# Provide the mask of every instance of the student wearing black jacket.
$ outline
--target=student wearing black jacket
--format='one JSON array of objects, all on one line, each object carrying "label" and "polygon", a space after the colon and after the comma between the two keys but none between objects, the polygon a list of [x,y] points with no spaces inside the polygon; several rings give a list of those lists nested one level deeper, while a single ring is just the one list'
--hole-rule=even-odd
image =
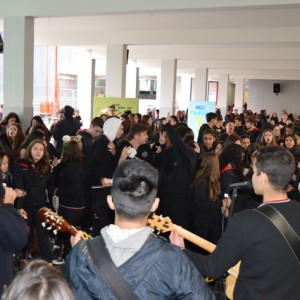
[{"label": "student wearing black jacket", "polygon": [[[58,214],[68,221],[71,225],[76,226],[80,225],[80,222],[84,212],[85,207],[84,190],[84,160],[81,148],[81,143],[80,139],[74,139],[64,143],[61,162],[53,169],[54,178],[57,189],[55,193],[59,198],[59,203]],[[69,240],[70,236],[61,234],[60,242],[65,244],[64,245],[63,257],[67,255],[71,248]]]},{"label": "student wearing black jacket", "polygon": [[56,148],[58,156],[59,157],[61,156],[63,145],[63,139],[62,141],[63,136],[67,135],[71,136],[75,136],[77,131],[81,128],[80,127],[78,123],[73,117],[74,109],[70,106],[66,105],[63,110],[64,114],[64,119],[58,121],[53,130],[53,136],[54,138],[57,142]]},{"label": "student wearing black jacket", "polygon": [[0,245],[0,263],[1,267],[0,286],[0,299],[3,292],[4,286],[6,286],[12,281],[13,277],[13,262],[12,255],[13,251],[21,250],[26,244],[28,234],[25,223],[21,216],[13,206],[16,196],[16,192],[11,188],[5,187],[4,189],[2,179],[0,178]]},{"label": "student wearing black jacket", "polygon": [[[204,276],[215,278],[222,276],[229,269],[241,261],[239,273],[234,291],[234,299],[250,299],[261,300],[270,299],[274,300],[289,299],[299,299],[300,291],[300,268],[296,256],[281,233],[267,217],[254,210],[246,210],[233,217],[229,223],[225,233],[220,240],[214,252],[207,256],[186,252]],[[295,231],[300,237],[300,205],[295,201],[288,199],[286,190],[295,168],[294,158],[288,150],[279,146],[268,146],[259,150],[254,163],[252,179],[255,193],[263,196],[263,206],[271,206],[279,211]],[[182,246],[183,240],[174,232],[171,236],[172,242]]]},{"label": "student wearing black jacket", "polygon": [[216,244],[221,236],[221,219],[222,221],[221,206],[222,202],[221,199],[220,176],[218,156],[214,153],[207,153],[202,155],[200,168],[196,175],[192,185],[192,191],[193,225],[193,229],[196,234],[209,241]]},{"label": "student wearing black jacket", "polygon": [[36,229],[37,237],[41,258],[51,262],[52,258],[51,249],[48,232],[42,225],[38,215],[38,210],[43,207],[48,205],[48,193],[51,189],[51,169],[47,151],[43,141],[39,140],[33,140],[26,150],[25,157],[17,163],[13,181],[13,186],[22,197],[18,199],[18,206],[27,216],[26,223],[27,221],[28,226],[32,226]]},{"label": "student wearing black jacket", "polygon": [[92,192],[92,209],[94,218],[93,233],[91,233],[95,236],[100,234],[100,229],[112,222],[114,218],[114,214],[109,208],[106,199],[109,194],[112,183],[112,175],[117,166],[116,153],[116,145],[114,144],[115,140],[120,138],[123,134],[123,128],[122,121],[116,117],[110,117],[104,124],[103,129],[104,133],[93,143],[90,160],[89,161],[89,167],[91,176],[90,180]]}]

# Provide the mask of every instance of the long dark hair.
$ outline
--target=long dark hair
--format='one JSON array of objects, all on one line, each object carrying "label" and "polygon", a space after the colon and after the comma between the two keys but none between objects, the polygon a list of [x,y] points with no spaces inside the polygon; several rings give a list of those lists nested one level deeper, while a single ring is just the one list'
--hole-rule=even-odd
[{"label": "long dark hair", "polygon": [[245,151],[243,147],[237,144],[230,144],[224,149],[223,150],[219,157],[220,166],[220,170],[223,170],[226,166],[231,165],[240,179],[243,179],[243,155]]},{"label": "long dark hair", "polygon": [[218,155],[214,153],[206,153],[201,156],[203,157],[202,158],[200,168],[196,175],[192,184],[192,187],[197,185],[197,184],[203,180],[204,180],[209,184],[210,198],[211,201],[216,201],[221,192],[220,181],[220,175],[219,164]]},{"label": "long dark hair", "polygon": [[26,149],[32,141],[37,139],[42,141],[45,140],[45,135],[43,131],[39,130],[33,130],[35,131],[31,131],[27,136],[25,140],[22,144],[21,147],[22,149]]},{"label": "long dark hair", "polygon": [[65,142],[63,145],[63,149],[61,163],[66,163],[70,161],[78,161],[82,163],[84,162],[84,157],[81,149],[80,146],[76,140],[72,140],[68,142]]},{"label": "long dark hair", "polygon": [[7,114],[2,120],[0,124],[6,126],[8,123],[9,119],[14,118],[15,118],[16,122],[15,120],[15,123],[21,124],[19,116],[15,112],[11,112]]},{"label": "long dark hair", "polygon": [[[24,157],[30,164],[34,165],[34,172],[36,176],[48,175],[51,167],[50,168],[49,156],[46,148],[42,140],[35,140],[31,142],[27,148],[25,153],[25,157]],[[34,160],[31,153],[32,149],[35,144],[42,144],[44,149],[44,153],[43,156],[38,162],[34,162]]]}]

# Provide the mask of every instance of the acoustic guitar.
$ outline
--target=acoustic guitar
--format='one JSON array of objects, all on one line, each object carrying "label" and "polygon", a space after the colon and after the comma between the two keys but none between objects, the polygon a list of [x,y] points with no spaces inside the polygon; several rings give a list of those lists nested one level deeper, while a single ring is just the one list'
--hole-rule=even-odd
[{"label": "acoustic guitar", "polygon": [[[45,227],[48,225],[47,229],[50,230],[54,229],[52,231],[56,234],[58,230],[59,231],[65,233],[71,234],[71,235],[75,236],[78,231],[75,227],[68,223],[65,219],[54,212],[50,209],[46,207],[44,207],[38,210],[40,211],[38,212],[40,220],[42,221],[42,226]],[[90,235],[85,232],[83,232],[84,238],[88,239],[92,238]]]},{"label": "acoustic guitar", "polygon": [[[189,241],[207,251],[211,253],[216,249],[216,245],[200,237],[177,225],[173,224],[171,220],[167,218],[153,214],[148,219],[148,225],[158,231],[163,233],[173,231],[174,229],[185,239]],[[233,300],[233,295],[234,287],[239,273],[240,263],[239,261],[235,266],[228,270],[229,275],[226,278],[226,295],[229,299]]]}]

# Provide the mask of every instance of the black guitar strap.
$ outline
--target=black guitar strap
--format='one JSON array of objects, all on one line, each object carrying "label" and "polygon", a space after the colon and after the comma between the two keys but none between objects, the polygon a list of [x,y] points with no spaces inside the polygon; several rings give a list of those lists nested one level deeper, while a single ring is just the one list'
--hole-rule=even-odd
[{"label": "black guitar strap", "polygon": [[117,300],[137,300],[137,298],[130,289],[128,285],[123,278],[119,272],[117,268],[113,262],[109,253],[106,247],[103,237],[101,235],[98,237],[87,241],[87,245],[88,251],[93,262],[97,268],[99,274],[104,281],[107,285],[109,289],[114,295]]},{"label": "black guitar strap", "polygon": [[298,235],[297,234],[281,213],[273,207],[269,205],[264,205],[254,209],[254,210],[268,218],[275,226],[279,231],[282,235],[291,249],[297,260],[299,265],[300,265],[300,240]]}]

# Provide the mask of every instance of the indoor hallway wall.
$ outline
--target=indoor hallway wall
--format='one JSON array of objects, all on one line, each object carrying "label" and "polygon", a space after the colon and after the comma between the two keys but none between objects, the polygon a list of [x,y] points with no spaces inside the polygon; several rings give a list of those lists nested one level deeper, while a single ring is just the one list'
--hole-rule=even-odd
[{"label": "indoor hallway wall", "polygon": [[[248,105],[248,109],[252,109],[253,111],[260,112],[261,109],[266,109],[268,113],[273,114],[271,113],[276,112],[280,116],[283,109],[290,113],[293,113],[296,118],[300,113],[300,81],[290,81],[258,80],[249,80],[248,87],[249,92]],[[277,96],[273,91],[273,83],[280,83],[281,88],[281,92]]]}]

